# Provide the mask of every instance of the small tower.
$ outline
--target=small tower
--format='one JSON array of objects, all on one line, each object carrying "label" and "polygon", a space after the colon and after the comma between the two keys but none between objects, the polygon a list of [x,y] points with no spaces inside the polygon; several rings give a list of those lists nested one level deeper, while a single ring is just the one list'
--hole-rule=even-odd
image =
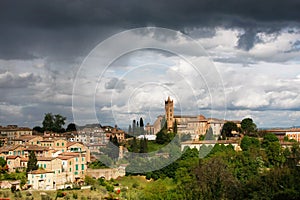
[{"label": "small tower", "polygon": [[174,118],[174,107],[173,100],[169,99],[171,98],[169,96],[166,102],[165,100],[165,117],[167,125],[167,129],[170,130],[174,129],[173,128]]}]

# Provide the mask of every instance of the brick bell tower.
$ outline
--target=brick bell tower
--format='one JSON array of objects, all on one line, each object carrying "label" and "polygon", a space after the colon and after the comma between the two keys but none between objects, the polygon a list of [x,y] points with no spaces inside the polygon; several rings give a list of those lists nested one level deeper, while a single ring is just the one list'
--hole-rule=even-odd
[{"label": "brick bell tower", "polygon": [[168,98],[165,102],[165,117],[167,125],[167,128],[170,132],[173,128],[174,118],[174,107],[173,100],[169,99],[171,98],[169,96]]}]

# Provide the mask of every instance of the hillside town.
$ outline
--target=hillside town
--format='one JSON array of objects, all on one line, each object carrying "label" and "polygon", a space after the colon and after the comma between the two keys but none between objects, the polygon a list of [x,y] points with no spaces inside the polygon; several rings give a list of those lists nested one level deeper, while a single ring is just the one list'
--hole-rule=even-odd
[{"label": "hillside town", "polygon": [[[140,125],[134,120],[127,133],[116,126],[102,126],[99,124],[91,124],[80,127],[75,130],[62,133],[50,131],[45,131],[41,133],[26,127],[19,127],[16,125],[9,125],[4,127],[0,126],[0,139],[1,143],[0,152],[0,158],[6,161],[7,173],[27,172],[27,182],[21,186],[17,181],[17,187],[21,189],[40,190],[54,190],[74,187],[74,184],[83,186],[87,175],[96,178],[104,178],[108,180],[120,177],[125,176],[125,169],[128,164],[123,163],[112,169],[105,167],[101,169],[93,169],[89,168],[89,164],[97,162],[97,158],[103,154],[109,143],[115,139],[119,150],[117,152],[116,160],[128,159],[127,152],[132,149],[132,139],[144,140],[149,142],[157,139],[165,127],[165,134],[169,135],[175,133],[182,138],[186,137],[188,139],[180,141],[180,150],[185,152],[186,148],[193,149],[197,149],[200,153],[204,146],[213,148],[214,145],[230,146],[236,151],[242,151],[241,142],[245,134],[247,135],[245,127],[242,127],[245,120],[241,121],[235,120],[226,120],[211,118],[206,118],[202,115],[196,116],[179,116],[174,113],[174,103],[169,96],[165,102],[165,114],[158,117],[152,126],[148,123],[145,127],[141,118]],[[294,128],[287,129],[276,129],[262,130],[265,134],[270,133],[274,134],[278,139],[282,148],[286,148],[291,149],[295,143],[292,141],[300,142],[300,129]],[[35,157],[37,167],[28,171],[30,157]],[[169,156],[167,152],[155,154],[158,156]],[[3,180],[0,187],[5,187]],[[137,134],[134,130],[138,130]],[[208,134],[212,135],[208,138]]]}]

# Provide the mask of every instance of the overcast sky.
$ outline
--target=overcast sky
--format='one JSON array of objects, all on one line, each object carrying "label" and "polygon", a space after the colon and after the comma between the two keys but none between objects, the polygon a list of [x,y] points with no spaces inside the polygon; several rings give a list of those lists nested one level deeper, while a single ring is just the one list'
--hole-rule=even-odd
[{"label": "overcast sky", "polygon": [[[132,119],[142,117],[148,122],[152,123],[157,115],[164,114],[164,100],[169,94],[175,101],[175,109],[178,114],[202,114],[220,118],[240,120],[251,116],[259,127],[288,127],[300,125],[300,0],[267,0],[263,1],[251,0],[192,0],[144,1],[132,0],[122,1],[100,0],[45,1],[35,0],[22,1],[2,0],[0,6],[0,125],[15,124],[32,127],[40,124],[46,112],[58,113],[67,117],[67,123],[75,121],[81,124],[98,122],[104,125],[117,125],[126,128]],[[114,55],[121,49],[137,46],[150,45],[149,40],[154,47],[162,44],[174,49],[181,49],[184,54],[177,54],[166,49],[142,49],[128,52],[124,55]],[[160,27],[173,30],[175,34],[167,35],[160,31],[149,32],[139,31],[128,34],[124,40],[118,40],[124,31],[141,27]],[[193,47],[188,37],[202,46],[202,50]],[[103,47],[106,41],[118,41],[118,44]],[[107,65],[105,59],[113,55],[114,59]],[[189,62],[198,62],[198,72]]]}]

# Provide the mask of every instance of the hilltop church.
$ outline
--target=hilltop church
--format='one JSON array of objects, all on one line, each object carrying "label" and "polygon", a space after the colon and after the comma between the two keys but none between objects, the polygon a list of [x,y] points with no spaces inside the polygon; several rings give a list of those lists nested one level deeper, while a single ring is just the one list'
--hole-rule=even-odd
[{"label": "hilltop church", "polygon": [[[165,116],[160,115],[156,120],[153,125],[146,125],[146,131],[151,134],[157,134],[163,126],[165,122],[167,126],[168,130],[173,131],[174,125],[176,121],[177,127],[177,132],[180,134],[190,134],[193,140],[198,140],[200,135],[205,135],[208,129],[211,127],[214,135],[220,135],[223,126],[226,121],[221,119],[211,118],[206,118],[202,115],[193,116],[179,115],[175,115],[174,110],[174,101],[169,97],[165,102]],[[234,121],[239,127],[241,121]]]}]

